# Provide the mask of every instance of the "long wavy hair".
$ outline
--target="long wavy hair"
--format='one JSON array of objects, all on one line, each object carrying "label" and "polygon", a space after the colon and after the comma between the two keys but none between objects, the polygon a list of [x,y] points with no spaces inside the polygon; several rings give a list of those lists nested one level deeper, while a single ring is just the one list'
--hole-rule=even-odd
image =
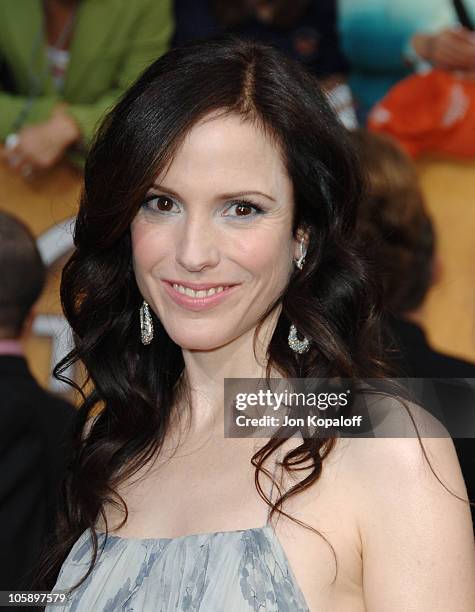
[{"label": "long wavy hair", "polygon": [[[57,521],[56,544],[52,543],[40,574],[39,584],[51,589],[63,561],[78,537],[89,528],[93,538],[93,558],[83,582],[95,566],[98,541],[94,528],[107,502],[123,509],[127,520],[126,502],[116,493],[117,487],[157,455],[165,438],[185,367],[182,352],[153,314],[159,349],[141,345],[137,315],[143,299],[137,287],[132,266],[130,226],[155,176],[169,163],[188,132],[201,119],[215,111],[237,114],[272,136],[281,151],[294,188],[295,199],[293,232],[304,226],[311,235],[304,270],[294,270],[286,288],[259,320],[255,338],[266,317],[282,306],[267,352],[268,372],[273,368],[290,378],[363,377],[378,378],[386,373],[381,355],[380,292],[355,237],[356,214],[363,186],[359,165],[347,133],[322,94],[316,81],[305,69],[269,47],[232,38],[224,38],[178,47],[157,60],[142,74],[103,121],[86,162],[84,187],[74,233],[75,249],[62,273],[61,296],[64,312],[74,333],[75,347],[55,368],[56,377],[65,381],[64,370],[78,361],[84,365],[88,376],[82,387],[69,380],[83,395],[74,433],[75,452],[63,484],[62,504]],[[281,505],[290,497],[303,491],[319,480],[323,462],[334,444],[334,438],[303,438],[300,445],[286,454],[280,463],[289,472],[310,465],[313,471],[272,503],[261,487],[260,476],[272,477],[263,464],[286,440],[274,436],[252,457],[257,491],[274,512],[285,514]],[[311,349],[299,356],[289,348],[287,338],[291,322],[310,340]],[[95,418],[86,436],[85,425],[92,414]]]}]

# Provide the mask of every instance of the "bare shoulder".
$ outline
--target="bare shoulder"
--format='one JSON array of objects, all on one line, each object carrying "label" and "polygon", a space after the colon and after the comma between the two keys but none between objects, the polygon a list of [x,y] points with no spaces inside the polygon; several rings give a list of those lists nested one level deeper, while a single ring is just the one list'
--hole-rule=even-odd
[{"label": "bare shoulder", "polygon": [[447,489],[466,500],[467,493],[453,442],[444,426],[431,414],[419,405],[401,398],[376,394],[365,398],[368,415],[372,424],[374,437],[362,438],[339,439],[341,461],[349,478],[363,488],[369,497],[378,496],[384,491],[384,495],[394,500],[398,497],[405,498],[411,491],[420,496],[430,496],[448,498],[454,503],[455,496],[448,493]]},{"label": "bare shoulder", "polygon": [[[472,580],[475,570],[475,547],[470,513],[465,486],[452,439],[443,436],[432,438],[369,438],[339,439],[335,448],[348,491],[352,499],[351,510],[361,538],[365,601],[368,611],[410,609],[415,611],[456,609],[462,612],[472,610],[475,605],[475,587]],[[417,407],[411,406],[417,418],[426,418]]]},{"label": "bare shoulder", "polygon": [[416,490],[420,487],[430,487],[431,491],[436,490],[446,491],[440,482],[459,496],[466,497],[466,490],[453,442],[450,437],[419,437],[389,438],[358,438],[339,440],[336,446],[345,475],[359,486],[364,486],[366,493],[372,495],[379,495],[382,485],[386,495],[404,495],[412,489]]},{"label": "bare shoulder", "polygon": [[436,438],[448,438],[449,435],[444,425],[427,410],[422,406],[411,401],[393,394],[375,393],[363,393],[360,397],[371,424],[372,431],[376,438],[407,438],[411,437]]},{"label": "bare shoulder", "polygon": [[420,405],[399,397],[376,393],[363,395],[365,409],[371,426],[370,437],[338,438],[336,446],[336,456],[351,473],[352,479],[356,470],[361,478],[366,478],[375,483],[378,476],[385,478],[389,469],[394,477],[400,476],[406,479],[409,471],[413,477],[416,470],[421,478],[423,474],[433,473],[432,467],[438,467],[448,477],[452,477],[455,487],[462,482],[461,494],[464,488],[457,457],[453,443],[444,425]]}]

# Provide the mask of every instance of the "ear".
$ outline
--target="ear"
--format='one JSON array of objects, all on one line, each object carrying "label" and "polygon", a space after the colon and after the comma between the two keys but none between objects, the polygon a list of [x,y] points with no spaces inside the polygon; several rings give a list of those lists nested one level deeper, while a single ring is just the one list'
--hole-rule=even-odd
[{"label": "ear", "polygon": [[297,230],[295,239],[294,240],[294,247],[293,251],[294,259],[297,260],[301,257],[301,243],[303,240],[303,250],[304,254],[306,253],[308,248],[310,237],[309,232],[303,227],[299,227]]}]

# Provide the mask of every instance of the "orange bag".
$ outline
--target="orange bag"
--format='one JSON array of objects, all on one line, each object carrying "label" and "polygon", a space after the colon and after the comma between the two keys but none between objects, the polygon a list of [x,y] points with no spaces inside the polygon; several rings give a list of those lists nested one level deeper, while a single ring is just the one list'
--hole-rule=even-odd
[{"label": "orange bag", "polygon": [[382,101],[373,108],[368,118],[368,128],[373,131],[386,133],[398,140],[409,153],[414,157],[428,151],[437,152],[460,157],[475,157],[475,80],[464,78],[460,75],[439,70],[433,70],[425,74],[419,74],[408,77],[392,88]]}]

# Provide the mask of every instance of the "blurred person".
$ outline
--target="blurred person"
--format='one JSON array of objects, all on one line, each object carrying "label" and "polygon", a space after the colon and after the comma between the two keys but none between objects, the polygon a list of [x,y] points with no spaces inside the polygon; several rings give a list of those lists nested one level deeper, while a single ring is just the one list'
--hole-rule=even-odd
[{"label": "blurred person", "polygon": [[[455,24],[449,21],[453,15],[446,17],[443,28],[432,32],[426,30],[415,34],[411,39],[410,44],[417,58],[426,61],[436,68],[466,74],[471,77],[475,77],[475,35],[473,31],[475,26],[475,0],[452,0],[451,4],[455,9],[459,23]],[[446,26],[450,23],[450,27]]]},{"label": "blurred person", "polygon": [[31,588],[31,580],[42,546],[46,546],[53,529],[56,504],[60,483],[64,476],[71,447],[70,437],[73,420],[76,414],[75,408],[67,402],[43,390],[34,379],[28,367],[23,346],[30,334],[35,314],[34,306],[43,288],[46,271],[32,235],[24,224],[6,212],[0,210],[0,473],[0,590],[23,590]]},{"label": "blurred person", "polygon": [[27,177],[36,171],[53,167],[67,154],[79,163],[90,141],[96,124],[101,117],[145,67],[167,49],[173,26],[170,0],[135,0],[129,3],[118,0],[3,0],[0,4],[0,139],[5,140],[4,161]]},{"label": "blurred person", "polygon": [[[435,230],[422,195],[415,165],[398,144],[387,136],[374,134],[364,130],[357,130],[351,136],[368,177],[367,196],[363,198],[359,213],[358,230],[367,248],[371,250],[383,280],[388,322],[392,346],[391,361],[401,374],[410,378],[441,379],[475,379],[475,364],[433,349],[424,330],[424,302],[431,288],[440,279],[443,264],[437,253]],[[475,398],[472,387],[440,380],[434,385],[444,411],[444,418],[450,430],[462,437],[454,439],[470,499],[475,500],[475,439],[467,437],[475,434]],[[475,525],[475,512],[472,506],[472,513]]]},{"label": "blurred person", "polygon": [[423,338],[424,312],[424,301],[430,289],[440,279],[443,264],[437,253],[435,229],[427,210],[419,184],[416,166],[394,140],[386,136],[373,134],[365,130],[357,130],[352,137],[356,144],[361,161],[368,174],[368,193],[362,204],[359,216],[359,230],[367,239],[367,245],[373,244],[376,251],[384,280],[387,309],[394,317],[393,325],[404,345],[414,349],[406,355],[406,374],[418,377],[475,377],[475,364],[434,351]]},{"label": "blurred person", "polygon": [[[424,70],[431,66],[444,69],[461,71],[471,78],[475,65],[475,38],[469,28],[475,21],[475,0],[397,0],[339,0],[339,27],[343,49],[352,66],[351,76],[349,80],[359,115],[363,121],[372,107],[382,98],[392,86],[415,70]],[[464,17],[455,3],[464,6]]]},{"label": "blurred person", "polygon": [[[355,242],[356,211],[362,192],[360,169],[347,134],[308,70],[268,45],[230,37],[177,46],[149,67],[104,120],[86,163],[85,185],[75,228],[75,251],[64,267],[61,288],[64,310],[74,332],[75,347],[55,370],[56,376],[81,359],[93,384],[80,407],[74,435],[76,451],[66,479],[56,544],[46,557],[43,578],[57,590],[67,590],[68,601],[46,610],[88,612],[101,609],[302,612],[312,610],[445,612],[451,606],[459,612],[472,612],[475,602],[475,553],[468,507],[459,496],[465,489],[453,445],[447,437],[345,438],[286,424],[264,436],[225,437],[227,401],[223,396],[224,379],[290,379],[383,377],[379,292]],[[410,420],[400,403],[390,401],[387,409]],[[445,479],[447,487],[438,482],[426,462]]]},{"label": "blurred person", "polygon": [[357,126],[350,91],[346,83],[346,74],[348,70],[348,63],[341,50],[336,21],[337,13],[336,0],[238,0],[234,2],[223,0],[175,0],[175,16],[176,28],[174,40],[175,45],[189,41],[226,33],[272,45],[293,59],[302,62],[319,80],[320,84],[329,95],[332,103],[346,127],[352,128]]}]

